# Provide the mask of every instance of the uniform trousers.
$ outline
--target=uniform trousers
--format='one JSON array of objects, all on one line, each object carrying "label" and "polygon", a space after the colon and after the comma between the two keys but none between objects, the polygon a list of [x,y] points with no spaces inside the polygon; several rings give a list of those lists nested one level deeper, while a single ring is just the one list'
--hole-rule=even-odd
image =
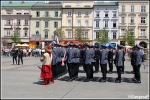
[{"label": "uniform trousers", "polygon": [[78,77],[79,67],[80,64],[78,63],[73,63],[73,77]]},{"label": "uniform trousers", "polygon": [[17,65],[17,57],[13,57],[13,65],[14,63],[14,59],[16,62]]},{"label": "uniform trousers", "polygon": [[117,66],[117,68],[118,80],[121,81],[121,78],[122,66]]},{"label": "uniform trousers", "polygon": [[53,76],[55,79],[56,75],[56,65],[52,65],[52,70]]},{"label": "uniform trousers", "polygon": [[62,73],[62,65],[61,64],[63,63],[59,62],[58,62],[56,66],[57,66],[57,76],[59,77]]},{"label": "uniform trousers", "polygon": [[71,63],[66,64],[68,65],[68,71],[70,79],[74,78],[73,77],[73,64]]},{"label": "uniform trousers", "polygon": [[107,68],[107,64],[99,64],[101,65],[101,69],[103,78],[103,80],[106,80]]},{"label": "uniform trousers", "polygon": [[123,66],[120,68],[122,69],[121,72],[124,72],[124,60],[123,62]]},{"label": "uniform trousers", "polygon": [[109,63],[109,71],[112,72],[113,70],[113,61],[109,60],[108,63],[109,61],[108,65]]},{"label": "uniform trousers", "polygon": [[142,65],[134,65],[134,72],[135,78],[139,81],[141,81],[140,72],[140,66]]},{"label": "uniform trousers", "polygon": [[93,65],[91,64],[85,64],[85,70],[87,78],[88,79],[92,79],[93,77]]},{"label": "uniform trousers", "polygon": [[96,60],[96,62],[94,62],[95,70],[97,73],[99,70],[99,61]]}]

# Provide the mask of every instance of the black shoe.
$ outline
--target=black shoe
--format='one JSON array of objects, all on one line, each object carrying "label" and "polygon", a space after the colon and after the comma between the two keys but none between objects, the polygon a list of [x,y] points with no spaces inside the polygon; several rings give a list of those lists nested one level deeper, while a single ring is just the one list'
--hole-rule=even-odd
[{"label": "black shoe", "polygon": [[100,82],[106,82],[106,79],[105,81],[102,77],[99,81]]},{"label": "black shoe", "polygon": [[86,79],[82,82],[89,82],[89,79]]},{"label": "black shoe", "polygon": [[124,74],[124,72],[120,73],[123,74]]},{"label": "black shoe", "polygon": [[132,78],[132,81],[135,83],[137,83],[137,79],[135,78],[136,77]]},{"label": "black shoe", "polygon": [[136,81],[136,83],[141,83],[141,81]]},{"label": "black shoe", "polygon": [[108,71],[109,74],[112,74],[112,71]]},{"label": "black shoe", "polygon": [[115,82],[116,83],[121,83],[121,80],[116,79]]},{"label": "black shoe", "polygon": [[131,71],[132,74],[134,74],[134,71]]},{"label": "black shoe", "polygon": [[73,78],[72,78],[68,80],[68,82],[72,82],[73,80]]}]

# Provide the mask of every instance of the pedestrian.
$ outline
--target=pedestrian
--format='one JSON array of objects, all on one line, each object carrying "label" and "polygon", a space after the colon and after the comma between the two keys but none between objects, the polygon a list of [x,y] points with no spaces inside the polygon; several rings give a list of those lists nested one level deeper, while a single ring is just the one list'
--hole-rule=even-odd
[{"label": "pedestrian", "polygon": [[123,57],[124,59],[123,55],[123,51],[121,50],[123,47],[123,46],[118,44],[117,47],[116,55],[115,58],[115,62],[114,60],[117,70],[118,77],[115,79],[115,83],[121,83],[121,75],[123,63]]},{"label": "pedestrian", "polygon": [[50,46],[46,46],[45,49],[46,52],[44,53],[40,59],[40,60],[42,63],[42,67],[40,77],[41,78],[44,80],[42,84],[40,85],[47,85],[53,83],[54,83],[54,79],[52,73],[52,68],[51,64],[52,60],[51,47]]},{"label": "pedestrian", "polygon": [[95,46],[95,58],[94,56],[95,62],[94,63],[95,69],[94,73],[98,73],[99,71],[99,61],[100,55],[100,51],[98,46]]},{"label": "pedestrian", "polygon": [[125,52],[123,48],[121,49],[123,53],[123,65],[121,70],[121,74],[124,74],[124,70],[125,68],[124,64],[125,58]]},{"label": "pedestrian", "polygon": [[108,46],[109,51],[108,54],[108,62],[109,68],[108,73],[111,74],[112,74],[113,70],[113,55],[114,55],[113,51],[113,47]]},{"label": "pedestrian", "polygon": [[134,78],[132,78],[132,81],[135,83],[141,83],[141,80],[140,69],[142,62],[142,57],[143,55],[141,51],[140,50],[142,47],[137,44],[138,45],[135,45],[134,59],[135,60],[133,64],[134,70]]},{"label": "pedestrian", "polygon": [[12,50],[12,52],[13,64],[14,66],[14,59],[17,65],[17,52],[14,47]]},{"label": "pedestrian", "polygon": [[107,69],[108,57],[108,50],[106,48],[108,47],[104,44],[102,44],[102,50],[100,54],[101,54],[100,57],[100,63],[102,74],[102,78],[98,81],[101,82],[106,82],[106,80],[107,76],[106,78],[107,73]]},{"label": "pedestrian", "polygon": [[18,58],[18,65],[20,65],[20,59],[23,66],[23,49],[20,47],[19,47],[17,52]]},{"label": "pedestrian", "polygon": [[131,65],[133,69],[131,72],[133,75],[134,73],[134,65],[133,67],[135,60],[134,54],[135,50],[135,46],[134,45],[131,52],[129,52],[131,56]]}]

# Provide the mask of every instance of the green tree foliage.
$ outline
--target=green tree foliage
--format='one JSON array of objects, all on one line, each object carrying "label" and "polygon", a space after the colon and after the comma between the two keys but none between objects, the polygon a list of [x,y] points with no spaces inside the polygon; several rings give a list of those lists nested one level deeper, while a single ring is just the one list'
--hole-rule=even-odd
[{"label": "green tree foliage", "polygon": [[12,36],[11,34],[11,39],[14,43],[19,44],[17,43],[21,43],[21,40],[18,34],[18,31],[16,29],[13,34]]},{"label": "green tree foliage", "polygon": [[65,33],[62,29],[61,26],[59,29],[58,27],[55,31],[54,35],[52,35],[52,37],[53,39],[56,33],[57,35],[59,40],[62,40],[66,38]]},{"label": "green tree foliage", "polygon": [[108,33],[108,29],[107,31],[104,27],[103,29],[99,30],[98,34],[96,35],[98,35],[97,38],[97,43],[102,44],[103,44],[109,41]]},{"label": "green tree foliage", "polygon": [[84,28],[85,27],[81,26],[77,28],[76,28],[74,32],[74,35],[73,36],[76,41],[83,42],[84,43],[86,39],[84,37],[84,32],[85,34]]},{"label": "green tree foliage", "polygon": [[135,44],[135,40],[134,31],[133,33],[130,29],[126,29],[125,31],[125,35],[124,35],[122,40],[125,42],[125,45],[134,46]]}]

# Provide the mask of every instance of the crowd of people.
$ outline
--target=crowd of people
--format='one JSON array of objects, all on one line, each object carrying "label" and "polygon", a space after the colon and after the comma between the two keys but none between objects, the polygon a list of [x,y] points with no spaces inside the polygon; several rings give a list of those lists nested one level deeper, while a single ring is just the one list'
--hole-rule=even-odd
[{"label": "crowd of people", "polygon": [[[70,82],[77,79],[78,77],[79,67],[83,65],[83,69],[86,74],[86,78],[84,81],[84,82],[88,82],[94,78],[93,73],[97,73],[99,72],[99,68],[101,68],[102,76],[102,78],[98,81],[101,82],[106,82],[107,80],[107,73],[111,74],[112,73],[113,73],[114,68],[113,63],[116,67],[117,71],[117,76],[118,76],[115,80],[116,83],[121,83],[121,74],[124,74],[124,68],[125,54],[124,49],[123,51],[124,46],[118,44],[116,49],[110,46],[106,46],[104,43],[100,49],[99,46],[94,46],[90,44],[85,44],[87,45],[80,46],[76,44],[69,43],[69,44],[65,46],[60,44],[54,44],[54,46],[53,47],[48,45],[48,46],[45,47],[45,52],[40,59],[40,60],[42,63],[42,65],[40,77],[41,78],[44,80],[42,84],[42,85],[46,85],[52,83],[54,83],[54,80],[67,73],[68,72],[69,73],[69,77],[68,82]],[[135,83],[141,83],[140,71],[140,67],[142,63],[142,59],[143,53],[140,51],[141,47],[142,46],[136,45],[131,49],[133,49],[131,53],[131,66],[133,67],[133,71],[130,71],[134,74],[134,78],[133,76],[132,80]],[[107,63],[109,67],[109,70],[107,70]]]}]

